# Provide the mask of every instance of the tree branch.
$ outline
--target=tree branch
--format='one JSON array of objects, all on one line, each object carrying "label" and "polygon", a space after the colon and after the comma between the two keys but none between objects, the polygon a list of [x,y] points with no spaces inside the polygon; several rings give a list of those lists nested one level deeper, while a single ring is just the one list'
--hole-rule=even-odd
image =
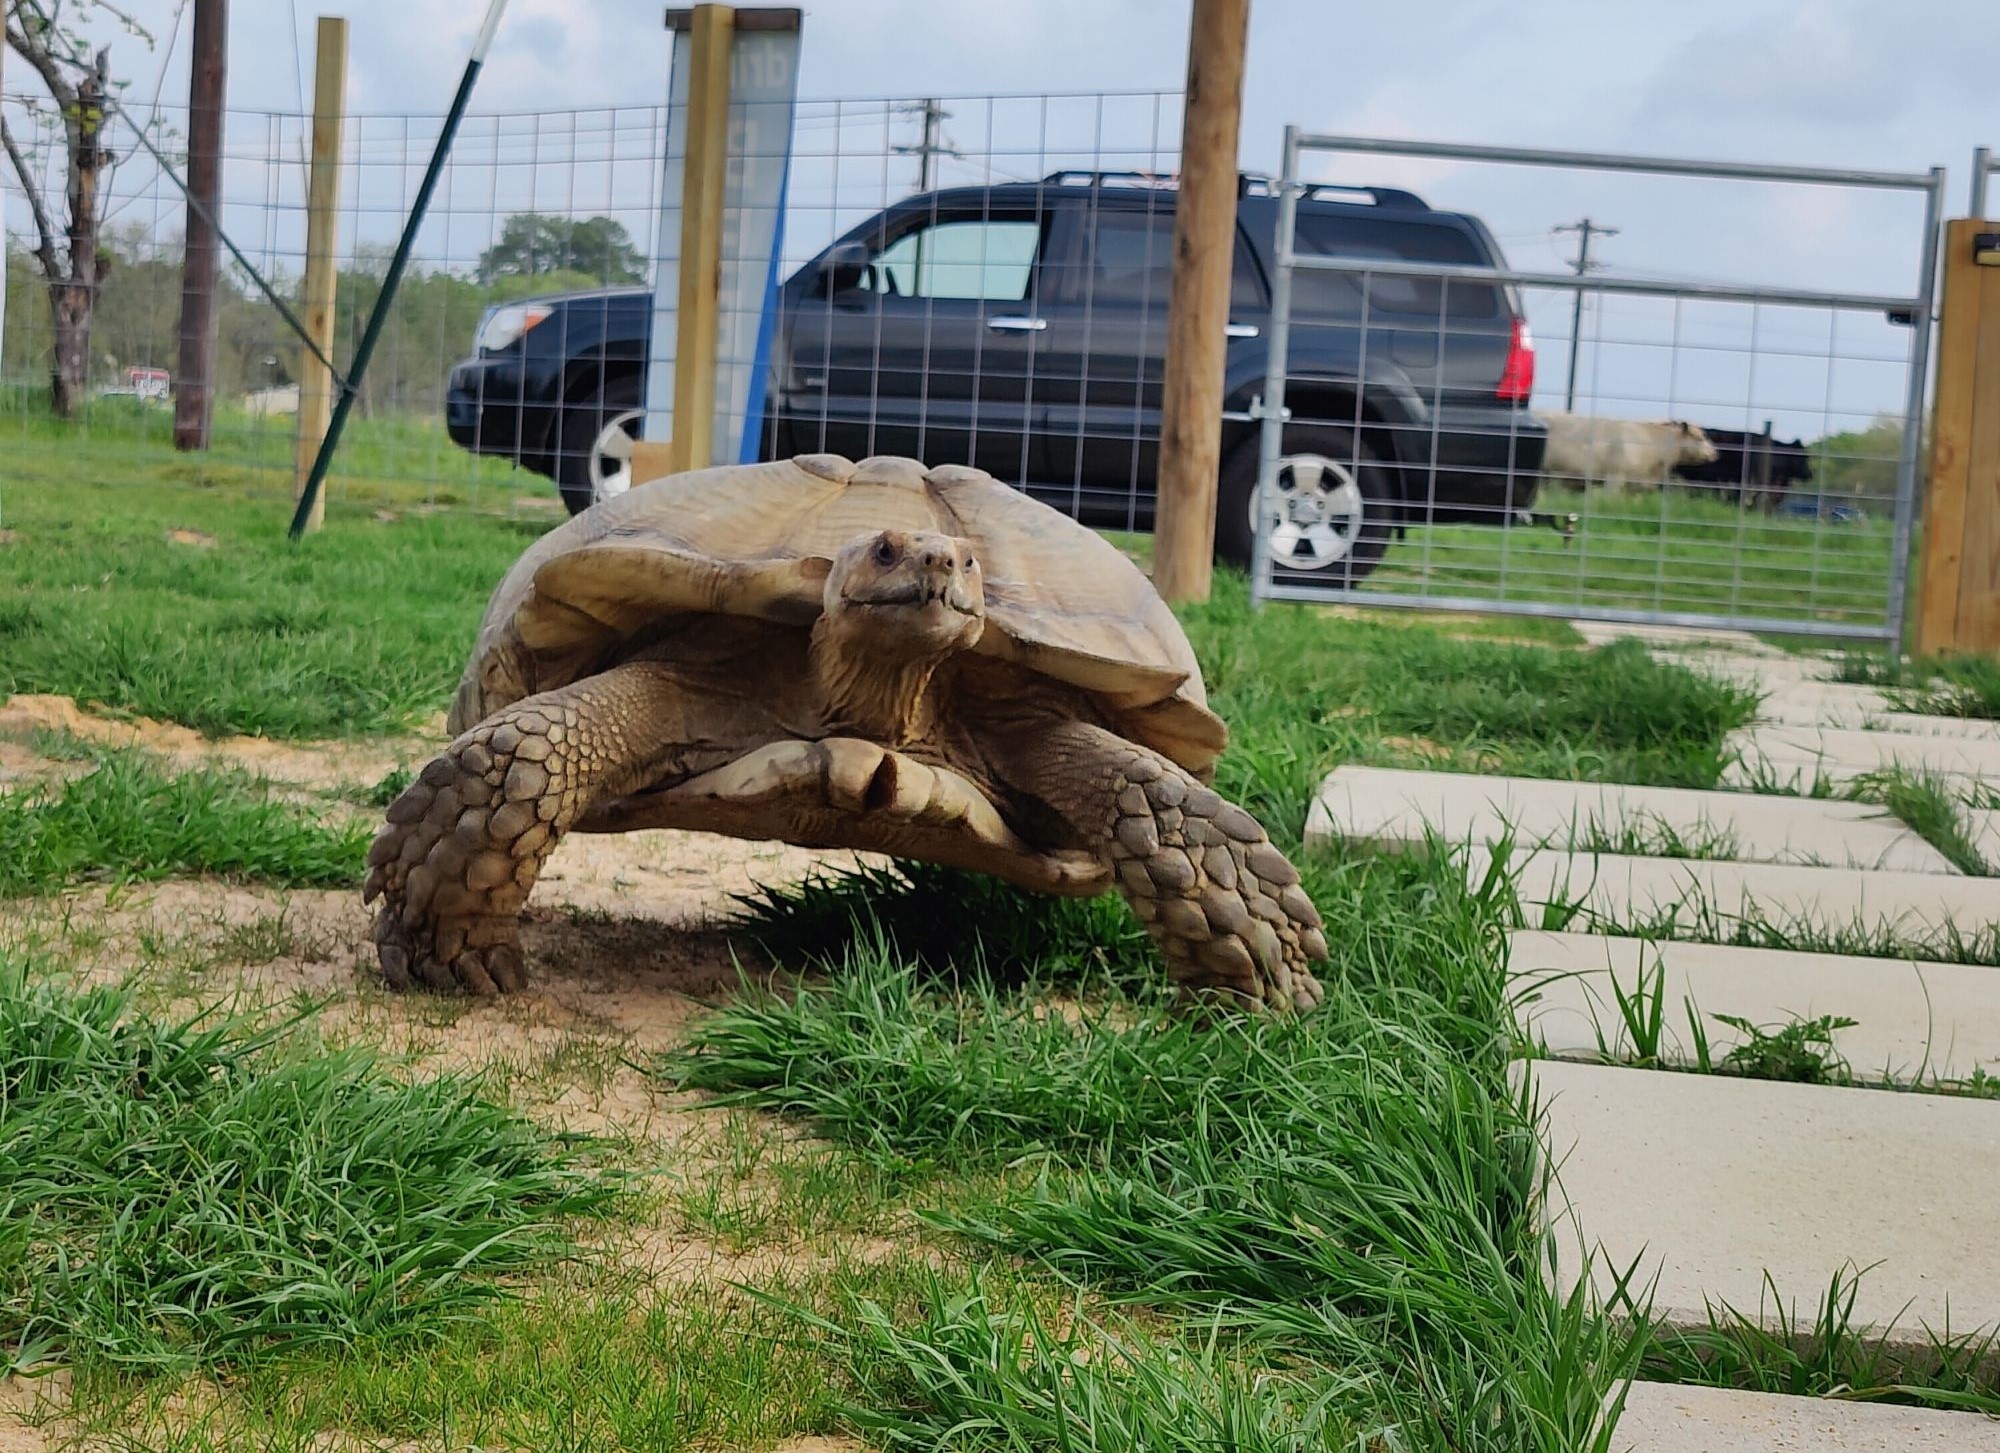
[{"label": "tree branch", "polygon": [[36,18],[42,22],[42,27],[31,40],[24,28],[8,27],[5,32],[6,43],[34,69],[64,113],[73,110],[76,97],[75,87],[64,77],[57,59],[45,41],[49,32],[47,18],[36,10]]},{"label": "tree branch", "polygon": [[29,203],[38,234],[38,244],[35,254],[47,279],[52,282],[61,280],[62,274],[58,261],[53,223],[25,157],[7,126],[4,117],[0,117],[0,142],[11,162]]}]

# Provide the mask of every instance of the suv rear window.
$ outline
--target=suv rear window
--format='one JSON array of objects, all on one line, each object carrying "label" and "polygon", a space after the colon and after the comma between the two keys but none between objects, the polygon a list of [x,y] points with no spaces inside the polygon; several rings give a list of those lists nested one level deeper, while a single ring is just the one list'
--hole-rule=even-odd
[{"label": "suv rear window", "polygon": [[[1297,218],[1297,253],[1360,260],[1374,259],[1479,266],[1491,265],[1471,236],[1451,226],[1306,212],[1302,207]],[[1301,315],[1357,320],[1362,316],[1363,286],[1368,288],[1368,312],[1439,318],[1445,280],[1384,273],[1333,273],[1299,269],[1293,276],[1293,309]],[[1450,281],[1448,321],[1494,318],[1502,313],[1497,287],[1482,282]]]},{"label": "suv rear window", "polygon": [[[1094,211],[1094,223],[1089,236],[1090,257],[1080,279],[1072,278],[1065,293],[1069,300],[1094,306],[1136,306],[1165,315],[1171,291],[1171,268],[1174,215],[1171,211],[1127,212],[1106,209]],[[1231,298],[1232,311],[1259,310],[1265,306],[1261,282],[1240,231],[1235,243]]]}]

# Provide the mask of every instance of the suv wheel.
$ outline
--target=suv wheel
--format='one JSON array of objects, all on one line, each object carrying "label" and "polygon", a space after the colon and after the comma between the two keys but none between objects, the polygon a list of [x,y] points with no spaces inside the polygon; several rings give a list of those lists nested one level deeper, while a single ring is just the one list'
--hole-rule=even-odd
[{"label": "suv wheel", "polygon": [[[1286,430],[1272,498],[1265,503],[1273,574],[1335,586],[1354,585],[1371,573],[1385,553],[1392,533],[1391,504],[1393,497],[1387,471],[1365,439],[1346,429],[1328,427]],[[1216,534],[1217,554],[1228,562],[1248,568],[1254,543],[1259,441],[1252,436],[1231,453],[1219,479]]]},{"label": "suv wheel", "polygon": [[564,503],[572,516],[630,488],[632,483],[632,443],[639,434],[643,411],[640,405],[640,381],[635,375],[608,380],[601,395],[574,400],[564,406],[555,477]]}]

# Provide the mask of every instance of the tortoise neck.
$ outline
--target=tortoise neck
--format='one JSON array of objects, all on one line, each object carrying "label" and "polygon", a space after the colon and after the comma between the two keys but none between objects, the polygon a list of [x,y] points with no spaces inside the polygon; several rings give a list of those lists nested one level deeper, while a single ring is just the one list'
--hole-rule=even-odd
[{"label": "tortoise neck", "polygon": [[936,671],[953,648],[917,653],[902,651],[862,633],[841,630],[822,617],[813,630],[810,661],[822,695],[824,724],[829,731],[852,734],[889,746],[903,745],[928,735],[935,724],[936,715],[931,686]]}]

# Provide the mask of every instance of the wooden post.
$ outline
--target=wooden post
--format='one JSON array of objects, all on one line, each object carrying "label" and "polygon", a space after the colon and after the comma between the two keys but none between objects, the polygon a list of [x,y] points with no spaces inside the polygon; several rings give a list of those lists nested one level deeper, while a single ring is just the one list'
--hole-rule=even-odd
[{"label": "wooden post", "polygon": [[690,74],[678,294],[671,462],[670,473],[706,467],[712,462],[729,98],[734,9],[726,4],[701,4],[693,9],[690,50]]},{"label": "wooden post", "polygon": [[2000,652],[2000,267],[1975,261],[1976,242],[2000,229],[1977,218],[1947,223],[1937,367],[1914,642],[1918,654]]},{"label": "wooden post", "polygon": [[[215,229],[191,205],[186,209],[184,256],[177,375],[173,381],[174,405],[173,444],[179,450],[205,450],[209,444],[217,342],[216,298],[219,246]],[[227,0],[195,0],[192,40],[187,178],[190,191],[211,218],[219,221],[227,40]]]},{"label": "wooden post", "polygon": [[[329,359],[333,356],[336,291],[337,215],[347,52],[348,23],[343,17],[321,16],[317,22],[314,112],[308,192],[307,236],[301,319],[315,346]],[[328,425],[333,403],[330,369],[300,349],[298,425],[295,453],[295,501],[301,497]],[[317,531],[324,521],[324,489],[315,495],[304,529]]]},{"label": "wooden post", "polygon": [[1237,151],[1250,0],[1193,0],[1163,391],[1155,534],[1154,584],[1168,602],[1207,600],[1210,593],[1226,343],[1236,223]]}]

